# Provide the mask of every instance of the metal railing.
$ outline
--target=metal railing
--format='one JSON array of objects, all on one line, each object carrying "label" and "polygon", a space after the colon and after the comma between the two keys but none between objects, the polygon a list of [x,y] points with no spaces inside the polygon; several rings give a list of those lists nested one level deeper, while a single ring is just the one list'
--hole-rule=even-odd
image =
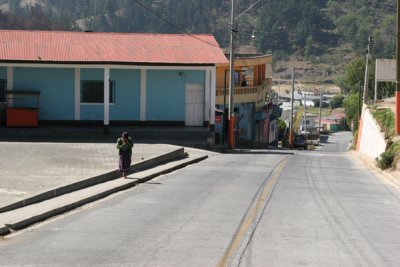
[{"label": "metal railing", "polygon": [[[246,86],[244,87],[235,87],[234,92],[235,95],[251,94],[255,94],[259,93],[263,90],[263,86]],[[216,96],[223,96],[224,94],[224,88],[217,88],[216,91]],[[226,95],[229,95],[229,88],[227,88],[226,91]]]}]

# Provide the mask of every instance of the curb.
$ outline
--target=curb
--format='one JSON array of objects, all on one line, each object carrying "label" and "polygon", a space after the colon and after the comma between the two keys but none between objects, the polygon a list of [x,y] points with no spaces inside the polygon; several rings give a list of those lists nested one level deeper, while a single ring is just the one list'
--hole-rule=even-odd
[{"label": "curb", "polygon": [[7,235],[11,233],[10,229],[8,227],[4,226],[5,227],[0,227],[0,237],[3,236]]},{"label": "curb", "polygon": [[226,150],[225,153],[230,154],[264,154],[283,155],[292,155],[296,154],[296,152],[292,150],[282,150],[264,149],[263,150],[257,149],[236,149],[232,150]]},{"label": "curb", "polygon": [[[6,212],[20,208],[56,197],[65,194],[102,183],[115,179],[120,178],[120,172],[117,170],[115,170],[110,172],[93,177],[77,182],[64,186],[40,193],[36,195],[20,201],[0,207],[0,213]],[[187,153],[184,152],[184,148],[180,148],[178,149],[161,155],[155,156],[151,158],[144,161],[139,162],[132,165],[129,174],[149,169],[161,164],[169,162],[187,157]]]},{"label": "curb", "polygon": [[185,167],[191,164],[197,163],[204,160],[208,158],[207,154],[204,156],[198,157],[178,164],[163,170],[153,173],[138,180],[134,181],[127,182],[126,184],[109,189],[102,192],[83,199],[66,204],[59,207],[31,217],[22,220],[9,223],[5,223],[6,227],[0,227],[0,236],[4,236],[11,233],[11,230],[20,230],[25,228],[31,225],[61,214],[105,197],[117,192],[125,190],[136,186],[139,184],[144,183],[152,179],[161,175],[166,174]]}]

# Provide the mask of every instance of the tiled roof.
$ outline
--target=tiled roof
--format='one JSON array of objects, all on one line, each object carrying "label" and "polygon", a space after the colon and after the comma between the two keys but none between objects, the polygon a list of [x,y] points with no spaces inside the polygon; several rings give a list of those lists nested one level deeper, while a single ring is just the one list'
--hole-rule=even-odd
[{"label": "tiled roof", "polygon": [[48,31],[34,31],[0,30],[0,62],[29,62],[33,63],[46,62],[80,63],[149,64],[210,64],[227,63],[227,60],[215,39],[212,35],[163,34],[133,33],[104,33]]}]

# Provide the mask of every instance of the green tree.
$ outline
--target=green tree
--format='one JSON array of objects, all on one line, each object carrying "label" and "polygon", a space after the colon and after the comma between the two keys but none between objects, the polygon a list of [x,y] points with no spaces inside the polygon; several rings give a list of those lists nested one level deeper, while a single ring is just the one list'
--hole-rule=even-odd
[{"label": "green tree", "polygon": [[345,76],[343,86],[345,87],[341,89],[343,89],[344,93],[354,92],[358,92],[361,85],[363,84],[365,72],[365,59],[359,57],[355,59],[345,68]]},{"label": "green tree", "polygon": [[12,13],[17,13],[18,9],[19,11],[20,5],[20,0],[8,0],[9,10]]},{"label": "green tree", "polygon": [[342,35],[345,38],[352,38],[357,32],[358,25],[357,23],[357,19],[356,15],[352,13],[348,13],[339,17],[336,21],[336,25],[338,33]]},{"label": "green tree", "polygon": [[330,104],[332,109],[342,107],[344,98],[342,95],[338,95],[334,96],[331,100]]},{"label": "green tree", "polygon": [[[320,9],[315,1],[311,0],[305,0],[301,1],[293,0],[282,1],[266,0],[260,9],[261,16],[258,15],[256,29],[262,33],[264,33],[257,41],[257,47],[262,51],[273,50],[271,51],[284,50],[287,52],[291,52],[294,47],[302,47],[306,44],[306,40],[310,35],[314,37],[319,35],[316,34],[322,31],[321,25],[325,23],[326,19],[322,14]],[[314,40],[318,42],[319,40]]]},{"label": "green tree", "polygon": [[286,146],[288,145],[288,140],[289,138],[288,133],[289,135],[289,130],[285,122],[285,121],[280,118],[278,120],[278,140],[283,142],[283,145]]},{"label": "green tree", "polygon": [[349,124],[350,127],[353,123],[354,129],[354,131],[358,130],[359,117],[360,111],[360,95],[357,93],[353,93],[349,95],[349,97],[344,100],[343,101],[343,106],[344,106],[348,124]]},{"label": "green tree", "polygon": [[308,60],[312,59],[315,55],[314,42],[312,36],[309,36],[306,41],[306,45],[304,51],[304,55],[306,60]]},{"label": "green tree", "polygon": [[334,21],[335,20],[343,14],[343,11],[341,7],[339,1],[329,0],[327,4],[329,17]]}]

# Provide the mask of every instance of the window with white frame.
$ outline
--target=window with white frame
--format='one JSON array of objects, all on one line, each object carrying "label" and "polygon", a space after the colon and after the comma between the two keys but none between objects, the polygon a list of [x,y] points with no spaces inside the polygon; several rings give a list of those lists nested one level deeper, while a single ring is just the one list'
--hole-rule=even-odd
[{"label": "window with white frame", "polygon": [[[81,103],[104,103],[104,82],[101,80],[82,80],[81,83]],[[115,81],[110,81],[110,92],[109,103],[115,103]]]},{"label": "window with white frame", "polygon": [[6,102],[6,91],[7,83],[5,79],[0,79],[0,102]]}]

